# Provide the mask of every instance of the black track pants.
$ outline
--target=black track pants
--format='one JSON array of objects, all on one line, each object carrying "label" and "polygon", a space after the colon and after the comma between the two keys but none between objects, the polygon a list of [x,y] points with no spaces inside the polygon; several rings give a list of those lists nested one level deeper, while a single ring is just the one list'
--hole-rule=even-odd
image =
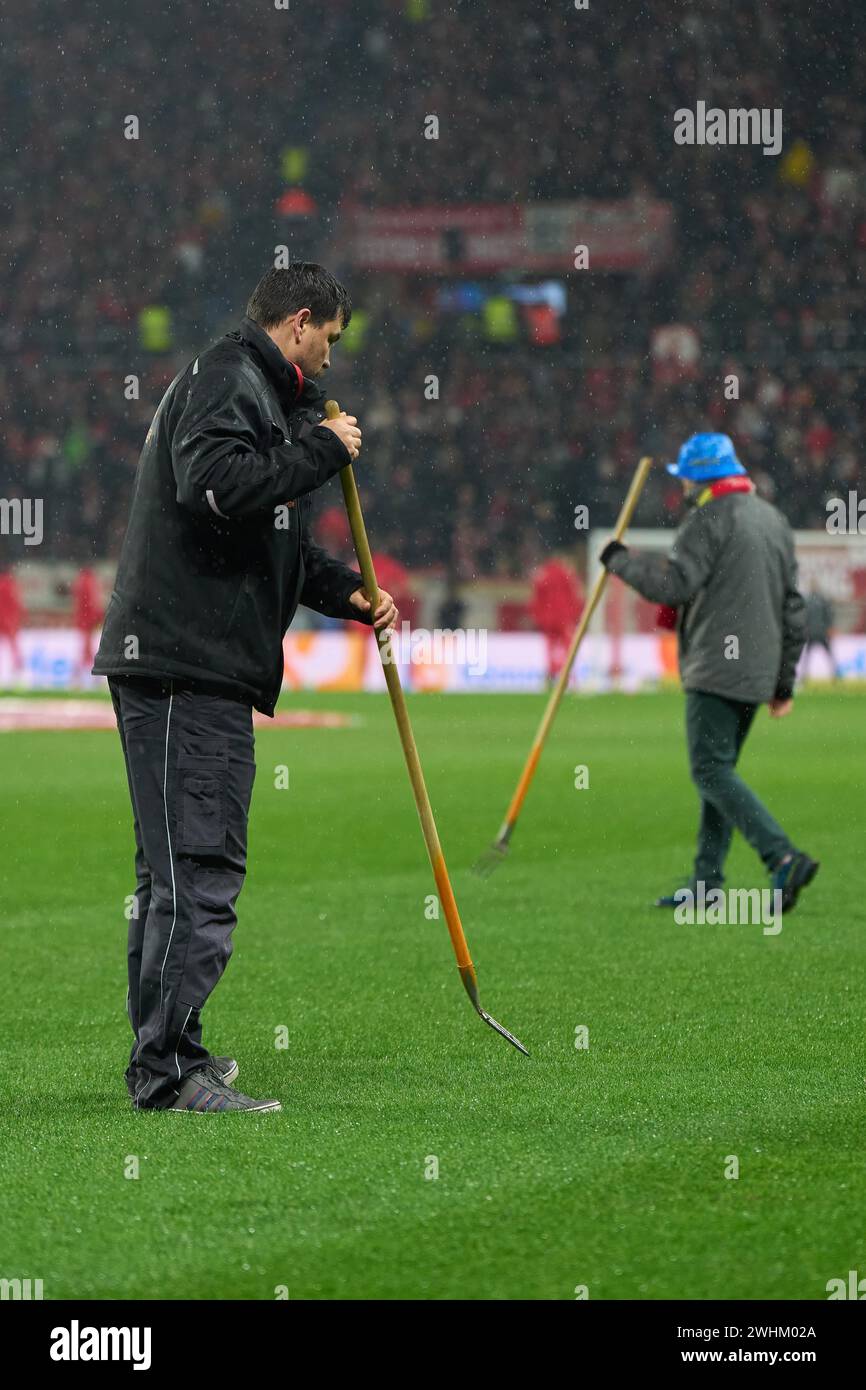
[{"label": "black track pants", "polygon": [[210,1054],[201,1041],[200,1011],[220,978],[231,954],[236,902],[245,876],[248,813],[255,772],[251,705],[175,682],[127,677],[109,680],[125,760],[133,811],[136,846],[136,894],[129,912],[128,955],[128,1014],[135,1038],[127,1074],[134,1086],[137,1106],[162,1109],[172,1104],[186,1074],[206,1062]]}]

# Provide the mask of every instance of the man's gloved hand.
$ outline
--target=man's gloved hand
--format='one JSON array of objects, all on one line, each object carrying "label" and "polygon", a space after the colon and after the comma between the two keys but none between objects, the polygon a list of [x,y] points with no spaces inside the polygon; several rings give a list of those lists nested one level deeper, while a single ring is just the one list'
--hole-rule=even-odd
[{"label": "man's gloved hand", "polygon": [[600,560],[603,566],[610,572],[616,573],[618,555],[627,555],[627,547],[619,541],[611,540],[604,548],[601,553]]}]

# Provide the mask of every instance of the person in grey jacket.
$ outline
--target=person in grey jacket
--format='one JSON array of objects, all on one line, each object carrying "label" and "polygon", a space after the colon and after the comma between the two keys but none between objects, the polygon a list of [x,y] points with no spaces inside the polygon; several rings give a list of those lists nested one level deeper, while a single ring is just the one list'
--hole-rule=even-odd
[{"label": "person in grey jacket", "polygon": [[805,644],[803,658],[803,679],[807,677],[810,669],[812,649],[817,646],[823,648],[830,662],[833,680],[838,680],[840,675],[831,644],[834,613],[832,601],[819,590],[815,582],[805,597]]},{"label": "person in grey jacket", "polygon": [[[726,434],[695,434],[682,447],[677,461],[667,470],[682,481],[690,508],[669,557],[639,552],[614,540],[601,552],[604,566],[649,600],[678,609],[679,670],[686,695],[686,724],[691,773],[702,804],[692,891],[703,881],[706,891],[723,885],[725,861],[735,827],[757,852],[782,896],[782,911],[793,909],[800,891],[814,878],[819,865],[794,845],[783,828],[736,771],[736,763],[759,706],[767,703],[772,717],[785,717],[792,709],[796,667],[805,639],[805,603],[798,589],[793,536],[787,521],[775,507],[758,497]],[[657,899],[657,906],[676,906],[677,894]]]}]

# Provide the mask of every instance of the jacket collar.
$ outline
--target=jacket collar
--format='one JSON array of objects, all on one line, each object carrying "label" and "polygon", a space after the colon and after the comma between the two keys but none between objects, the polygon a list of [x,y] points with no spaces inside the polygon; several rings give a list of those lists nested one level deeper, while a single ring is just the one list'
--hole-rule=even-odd
[{"label": "jacket collar", "polygon": [[305,401],[313,403],[318,390],[311,381],[305,380],[300,368],[284,356],[272,339],[254,320],[244,315],[237,336],[250,345],[261,360],[262,366],[275,387],[285,409],[292,409],[300,402],[303,395]]}]

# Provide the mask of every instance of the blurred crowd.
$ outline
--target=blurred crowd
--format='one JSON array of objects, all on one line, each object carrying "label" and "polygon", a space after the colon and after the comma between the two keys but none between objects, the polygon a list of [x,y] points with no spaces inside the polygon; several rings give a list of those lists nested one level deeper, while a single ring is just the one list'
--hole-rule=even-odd
[{"label": "blurred crowd", "polygon": [[[202,0],[194,6],[128,7],[105,0],[81,0],[62,20],[44,7],[11,6],[0,51],[0,120],[4,133],[0,227],[6,254],[0,280],[0,495],[45,498],[44,556],[88,560],[117,552],[139,449],[160,395],[185,359],[235,323],[276,245],[327,264],[348,284],[356,307],[353,334],[336,350],[328,389],[358,415],[366,433],[360,473],[375,539],[407,566],[439,566],[463,580],[478,574],[525,574],[538,558],[579,541],[576,507],[588,506],[590,526],[610,524],[639,453],[671,459],[681,439],[700,427],[730,431],[755,479],[798,527],[823,526],[826,500],[855,486],[865,407],[857,385],[866,355],[862,273],[866,251],[865,22],[858,6],[792,7],[779,0],[575,7],[502,0],[493,8],[464,0],[331,0],[323,7],[251,7],[247,0]],[[546,342],[519,316],[511,335],[492,335],[483,315],[442,306],[434,277],[361,274],[353,265],[343,225],[352,206],[513,202],[583,197],[667,199],[674,207],[675,253],[656,273],[563,272],[567,308]],[[676,146],[672,112],[696,104],[782,108],[785,145],[777,158],[753,148]],[[678,494],[659,473],[642,507],[641,522],[660,525],[676,511]],[[658,334],[674,324],[686,346],[666,358]],[[439,140],[422,136],[429,115],[439,116]],[[339,504],[338,489],[320,499],[321,514]],[[482,287],[489,296],[507,288],[500,279]]]}]

